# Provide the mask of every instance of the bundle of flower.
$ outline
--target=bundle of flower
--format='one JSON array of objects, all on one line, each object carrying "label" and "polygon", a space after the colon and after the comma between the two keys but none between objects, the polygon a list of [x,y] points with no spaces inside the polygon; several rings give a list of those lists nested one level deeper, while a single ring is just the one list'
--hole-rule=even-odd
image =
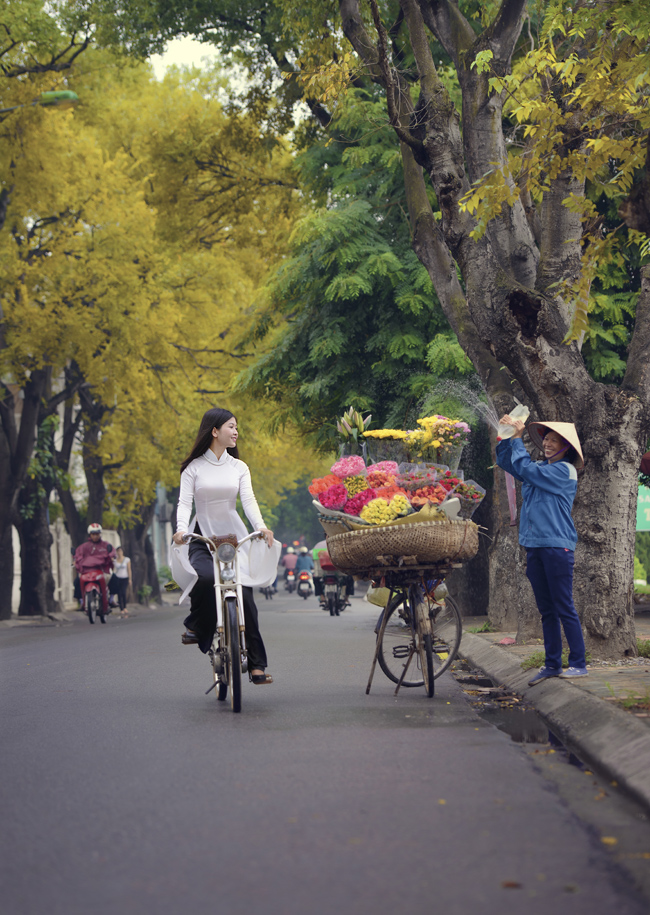
[{"label": "bundle of flower", "polygon": [[343,479],[343,485],[345,486],[349,496],[352,497],[368,489],[369,487],[368,481],[365,475],[356,475],[354,476],[349,476]]},{"label": "bundle of flower", "polygon": [[454,474],[453,472],[449,471],[438,480],[439,485],[441,486],[449,493],[453,491],[455,495],[456,487],[461,484],[463,478],[462,474]]},{"label": "bundle of flower", "polygon": [[311,495],[316,496],[330,488],[333,485],[341,483],[342,481],[339,477],[331,473],[321,478],[314,478],[308,489]]},{"label": "bundle of flower", "polygon": [[448,495],[448,491],[440,484],[437,483],[433,485],[420,488],[409,494],[410,503],[414,506],[423,506],[428,503],[432,503],[438,505],[445,501]]},{"label": "bundle of flower", "polygon": [[437,474],[435,470],[414,470],[398,474],[395,481],[399,486],[408,491],[414,491],[422,487],[431,486],[437,482]]},{"label": "bundle of flower", "polygon": [[338,483],[331,486],[324,491],[320,492],[318,497],[321,504],[326,508],[336,511],[342,511],[349,498],[348,491],[342,483]]},{"label": "bundle of flower", "polygon": [[359,516],[363,508],[371,501],[377,497],[375,490],[370,488],[367,488],[348,500],[345,504],[344,509],[345,513],[354,516]]},{"label": "bundle of flower", "polygon": [[383,473],[389,475],[395,475],[400,471],[397,462],[389,460],[384,460],[368,466],[367,469],[368,474],[375,473]]},{"label": "bundle of flower", "polygon": [[406,496],[401,494],[397,494],[389,501],[383,498],[376,498],[370,501],[362,510],[360,514],[361,519],[366,522],[375,525],[380,525],[389,523],[402,516],[409,514],[413,510]]},{"label": "bundle of flower", "polygon": [[352,455],[341,458],[332,465],[331,469],[331,473],[343,480],[348,477],[357,476],[365,473],[366,469],[365,463],[362,457],[358,455]]},{"label": "bundle of flower", "polygon": [[454,496],[459,498],[461,504],[460,511],[460,516],[466,519],[470,518],[478,506],[485,496],[486,490],[473,480],[461,482],[455,488],[453,492]]},{"label": "bundle of flower", "polygon": [[442,450],[454,447],[462,448],[467,442],[471,430],[468,424],[459,420],[455,420],[439,415],[429,416],[416,420],[422,429],[412,434],[412,438],[417,442],[417,450],[423,451],[429,448],[437,450]]},{"label": "bundle of flower", "polygon": [[389,457],[395,457],[401,460],[411,460],[418,457],[428,456],[444,460],[449,456],[453,459],[454,455],[458,455],[467,441],[471,430],[467,423],[440,415],[418,418],[417,423],[421,428],[407,431],[391,429],[369,430],[363,432],[363,436],[368,440],[374,453]]},{"label": "bundle of flower", "polygon": [[[398,472],[392,473],[382,470],[374,470],[368,469],[367,478],[368,485],[374,488],[379,488],[393,485]],[[393,462],[383,462],[386,463],[395,463]]]}]

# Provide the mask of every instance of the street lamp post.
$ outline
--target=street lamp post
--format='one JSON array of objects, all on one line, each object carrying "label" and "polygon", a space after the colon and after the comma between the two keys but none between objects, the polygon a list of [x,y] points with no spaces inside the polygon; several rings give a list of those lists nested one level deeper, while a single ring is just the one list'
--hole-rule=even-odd
[{"label": "street lamp post", "polygon": [[77,94],[70,90],[60,90],[44,92],[36,99],[32,102],[7,108],[0,109],[0,115],[22,108],[31,107],[37,105],[44,107],[55,107],[60,109],[64,109],[74,107],[79,101]]}]

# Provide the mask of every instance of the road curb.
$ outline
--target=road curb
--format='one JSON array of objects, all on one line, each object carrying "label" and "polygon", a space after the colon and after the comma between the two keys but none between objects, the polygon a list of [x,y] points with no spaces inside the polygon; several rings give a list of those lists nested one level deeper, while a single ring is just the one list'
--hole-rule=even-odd
[{"label": "road curb", "polygon": [[474,634],[463,631],[460,653],[472,666],[479,668],[499,684],[521,697],[538,712],[550,728],[568,748],[596,770],[628,792],[650,812],[650,728],[626,712],[609,704],[568,681],[549,680],[533,687],[528,686],[529,671],[522,671],[519,660],[503,649]]}]

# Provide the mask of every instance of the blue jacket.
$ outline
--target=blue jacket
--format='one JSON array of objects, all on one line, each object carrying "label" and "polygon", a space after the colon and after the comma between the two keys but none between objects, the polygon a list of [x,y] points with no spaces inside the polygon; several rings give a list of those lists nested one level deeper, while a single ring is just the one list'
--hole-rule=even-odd
[{"label": "blue jacket", "polygon": [[561,460],[551,463],[545,460],[533,462],[520,438],[510,438],[497,443],[496,454],[497,464],[522,483],[522,504],[519,528],[519,543],[525,547],[559,547],[574,551],[577,543],[577,534],[571,515],[572,508],[577,488],[577,470],[569,461]]},{"label": "blue jacket", "polygon": [[297,572],[305,570],[309,571],[313,571],[314,567],[314,562],[312,558],[309,554],[300,554],[298,557],[295,568],[296,573]]}]

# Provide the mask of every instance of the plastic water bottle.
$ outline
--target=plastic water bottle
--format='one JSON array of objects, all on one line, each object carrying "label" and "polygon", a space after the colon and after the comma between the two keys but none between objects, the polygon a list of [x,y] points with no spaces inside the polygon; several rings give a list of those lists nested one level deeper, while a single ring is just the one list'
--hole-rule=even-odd
[{"label": "plastic water bottle", "polygon": [[[529,415],[530,411],[528,407],[518,402],[514,409],[509,414],[512,419],[519,419],[525,423]],[[499,424],[497,431],[497,439],[498,441],[512,437],[515,431],[513,426],[506,424]]]}]

